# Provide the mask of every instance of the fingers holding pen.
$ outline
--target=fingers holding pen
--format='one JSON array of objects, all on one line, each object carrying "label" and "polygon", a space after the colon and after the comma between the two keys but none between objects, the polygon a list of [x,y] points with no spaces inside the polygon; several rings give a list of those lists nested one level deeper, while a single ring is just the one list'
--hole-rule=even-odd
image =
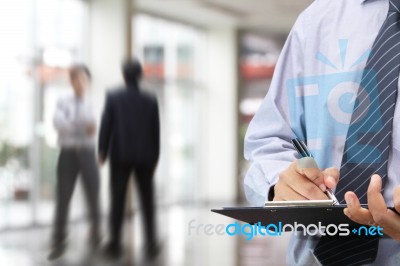
[{"label": "fingers holding pen", "polygon": [[275,201],[279,200],[280,201],[299,200],[305,200],[309,199],[294,190],[289,185],[284,182],[278,182],[274,187],[274,194],[275,196],[273,200]]},{"label": "fingers holding pen", "polygon": [[296,164],[295,167],[296,172],[307,178],[310,181],[320,188],[320,190],[324,191],[326,190],[326,186],[324,180],[324,175],[318,167],[318,166],[314,158],[310,157],[306,157],[299,159]]},{"label": "fingers holding pen", "polygon": [[[314,164],[307,162],[299,164],[298,161],[295,161],[284,171],[280,174],[278,182],[275,187],[275,197],[280,199],[287,200],[298,200],[311,199],[309,200],[327,199],[327,197],[323,191],[318,185],[323,184],[323,176],[320,170],[316,167],[307,167],[310,166],[315,166],[315,160]],[[310,158],[303,158],[306,159]]]},{"label": "fingers holding pen", "polygon": [[339,180],[339,178],[340,174],[339,169],[332,167],[330,168],[328,168],[323,171],[322,172],[324,176],[324,182],[326,186],[326,187],[331,189],[335,188]]},{"label": "fingers holding pen", "polygon": [[292,139],[292,143],[295,149],[302,158],[293,162],[287,169],[280,173],[278,181],[274,188],[274,200],[300,200],[304,199],[315,200],[325,200],[330,198],[325,193],[327,188],[331,189],[335,187],[339,178],[339,171],[334,168],[329,168],[321,171],[306,144],[297,138]]},{"label": "fingers holding pen", "polygon": [[327,168],[322,171],[318,168],[317,164],[314,158],[310,157],[306,157],[297,161],[297,166],[299,174],[302,172],[306,177],[318,186],[324,193],[327,188],[331,189],[335,188],[339,180],[340,173],[339,169],[333,167]]}]

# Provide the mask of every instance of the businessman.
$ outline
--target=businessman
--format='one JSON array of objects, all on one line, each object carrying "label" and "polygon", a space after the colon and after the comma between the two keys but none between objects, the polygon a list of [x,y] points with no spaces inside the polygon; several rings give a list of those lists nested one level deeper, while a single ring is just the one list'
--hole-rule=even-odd
[{"label": "businessman", "polygon": [[57,170],[56,206],[54,228],[52,239],[52,251],[48,258],[52,260],[57,258],[63,254],[66,246],[68,213],[70,202],[78,176],[81,175],[84,189],[88,203],[91,224],[90,241],[91,245],[96,247],[100,241],[99,226],[99,204],[98,200],[99,182],[99,175],[96,158],[95,149],[95,143],[96,123],[91,102],[87,96],[87,91],[90,84],[91,75],[88,68],[84,65],[79,64],[71,67],[69,73],[74,94],[60,99],[58,102],[54,116],[54,125],[58,135],[58,139],[61,150],[58,160]]},{"label": "businessman", "polygon": [[125,62],[122,68],[125,86],[108,93],[100,127],[99,146],[99,159],[101,164],[109,157],[111,168],[111,192],[110,241],[106,248],[110,256],[118,256],[122,253],[121,237],[126,194],[128,181],[131,174],[134,173],[144,217],[145,237],[147,241],[146,250],[149,257],[154,256],[157,250],[153,184],[153,176],[158,161],[160,149],[160,135],[158,105],[156,99],[139,90],[139,82],[142,75],[142,67],[136,59]]},{"label": "businessman", "polygon": [[[261,205],[267,200],[287,200],[326,199],[325,188],[334,188],[339,202],[348,204],[343,213],[354,221],[364,225],[381,226],[387,237],[327,237],[313,236],[303,237],[294,233],[287,252],[287,265],[400,265],[400,217],[396,212],[388,210],[386,206],[393,206],[400,212],[400,170],[397,166],[400,159],[400,107],[398,93],[400,58],[400,0],[316,0],[300,15],[290,33],[277,64],[273,79],[266,98],[250,124],[245,138],[245,156],[251,164],[244,181],[244,187],[248,200],[255,205]],[[306,167],[302,158],[298,159],[290,140],[295,137],[305,140],[312,151],[320,169]],[[368,209],[361,207],[360,203],[368,204]]]}]

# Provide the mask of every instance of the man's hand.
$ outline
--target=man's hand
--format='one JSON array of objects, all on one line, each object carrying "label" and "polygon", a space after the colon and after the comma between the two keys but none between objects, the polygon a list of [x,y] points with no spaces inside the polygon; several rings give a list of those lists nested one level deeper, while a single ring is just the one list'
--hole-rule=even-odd
[{"label": "man's hand", "polygon": [[[345,194],[345,198],[348,208],[344,208],[344,213],[352,220],[358,223],[366,225],[378,225],[383,228],[383,232],[394,239],[400,241],[400,215],[388,208],[381,192],[382,186],[382,180],[380,176],[375,174],[371,178],[371,179],[367,194],[368,202],[368,209],[362,208],[358,198],[355,193],[350,191]],[[393,200],[396,211],[400,213],[400,186],[397,186],[394,191]]]},{"label": "man's hand", "polygon": [[86,133],[88,136],[92,136],[94,135],[96,131],[96,127],[95,124],[91,124],[87,126],[86,127]]},{"label": "man's hand", "polygon": [[103,166],[105,162],[105,160],[104,156],[100,153],[98,156],[98,162],[100,166]]},{"label": "man's hand", "polygon": [[287,169],[280,174],[278,183],[275,185],[274,189],[275,195],[273,201],[279,200],[283,201],[294,200],[322,200],[329,199],[325,193],[326,188],[334,188],[338,182],[339,176],[339,170],[335,168],[328,168],[322,171],[318,168],[313,158],[307,157],[293,162]]}]

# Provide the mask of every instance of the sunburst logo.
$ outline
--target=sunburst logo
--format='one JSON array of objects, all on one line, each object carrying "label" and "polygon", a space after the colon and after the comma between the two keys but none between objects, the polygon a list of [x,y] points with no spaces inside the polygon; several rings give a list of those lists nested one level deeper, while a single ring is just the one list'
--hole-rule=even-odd
[{"label": "sunburst logo", "polygon": [[359,58],[348,67],[346,65],[346,61],[348,44],[348,40],[346,39],[339,39],[338,44],[340,52],[341,66],[338,66],[333,63],[327,56],[320,52],[317,52],[316,57],[316,59],[326,65],[331,67],[332,69],[339,70],[353,69],[358,66],[364,62],[366,62],[372,50],[368,50],[363,53]]},{"label": "sunburst logo", "polygon": [[[354,107],[357,106],[355,113],[360,121],[371,110],[375,110],[380,107],[377,99],[377,92],[374,88],[378,85],[374,70],[367,70],[368,75],[363,74],[365,65],[369,57],[371,50],[365,51],[351,58],[358,58],[352,62],[348,62],[349,52],[359,53],[359,51],[349,51],[348,46],[349,41],[341,38],[338,42],[338,50],[332,52],[332,54],[327,55],[321,52],[317,52],[314,59],[315,64],[319,64],[317,69],[319,73],[313,76],[299,77],[287,80],[286,86],[288,93],[288,101],[291,127],[296,137],[307,140],[307,144],[313,152],[320,166],[332,164],[332,160],[325,151],[334,148],[331,143],[334,143],[339,138],[346,138],[347,131],[353,114]],[[363,132],[370,132],[374,130],[379,130],[380,123],[376,123],[376,128],[365,128]],[[378,120],[380,116],[379,112],[375,113]],[[322,139],[332,141],[325,141],[322,144]],[[367,89],[363,88],[368,84]]]}]

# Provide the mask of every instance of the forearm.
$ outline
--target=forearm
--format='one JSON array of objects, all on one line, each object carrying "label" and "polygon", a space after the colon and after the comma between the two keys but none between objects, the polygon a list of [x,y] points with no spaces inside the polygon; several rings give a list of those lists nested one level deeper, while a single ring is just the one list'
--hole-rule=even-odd
[{"label": "forearm", "polygon": [[70,132],[73,128],[72,122],[65,117],[62,113],[58,111],[55,115],[53,120],[53,124],[56,130],[59,134],[66,134]]}]

